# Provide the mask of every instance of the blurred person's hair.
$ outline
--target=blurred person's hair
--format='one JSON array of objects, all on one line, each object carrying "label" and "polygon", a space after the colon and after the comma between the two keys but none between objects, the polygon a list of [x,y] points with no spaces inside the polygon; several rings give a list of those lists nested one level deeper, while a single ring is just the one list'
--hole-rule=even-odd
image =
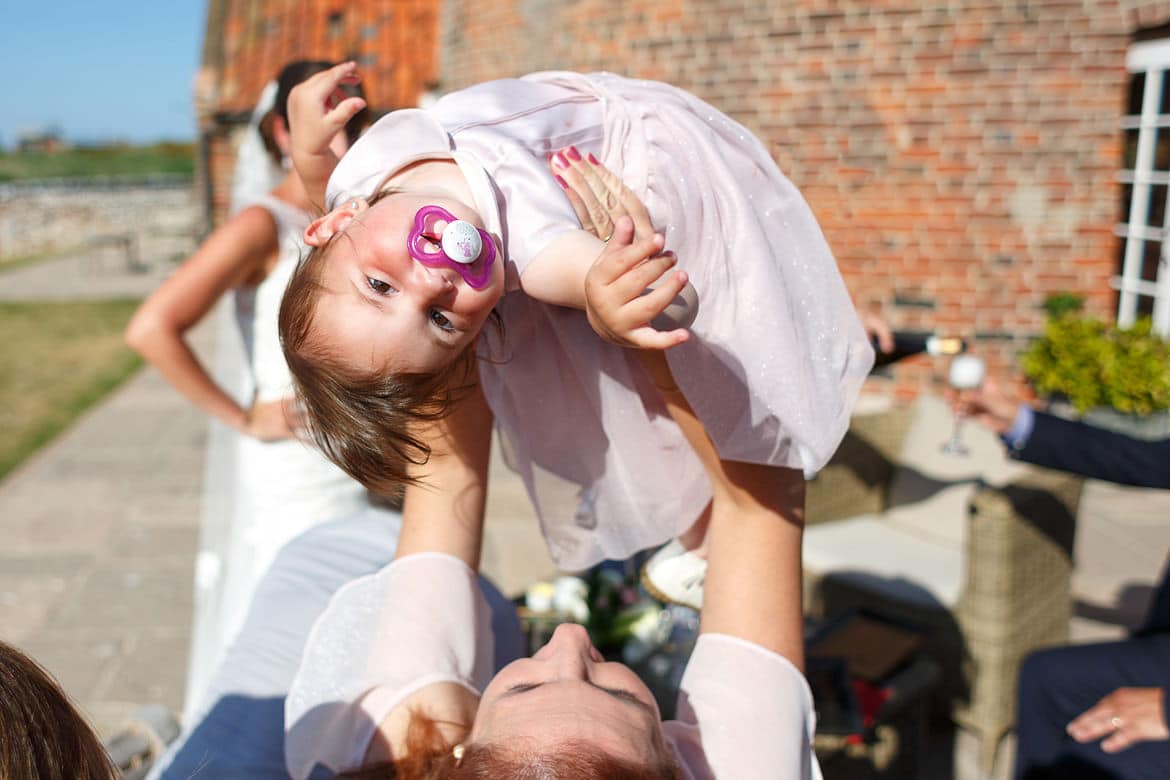
[{"label": "blurred person's hair", "polygon": [[[288,125],[288,98],[292,89],[315,74],[329,69],[337,63],[321,60],[297,60],[284,65],[277,78],[277,90],[273,106],[261,120],[258,129],[267,150],[277,164],[283,164],[283,155],[276,142],[272,127],[274,119],[279,117]],[[348,142],[351,147],[366,127],[370,124],[371,114],[368,108],[363,108],[348,121],[345,127],[345,131]],[[365,97],[362,85],[345,85],[339,88],[349,96]]]},{"label": "blurred person's hair", "polygon": [[4,780],[120,780],[121,776],[93,730],[50,674],[35,661],[17,649],[0,640],[0,777]]},{"label": "blurred person's hair", "polygon": [[648,757],[643,763],[621,759],[602,752],[594,745],[580,741],[569,741],[558,745],[553,753],[536,753],[513,747],[469,744],[458,759],[454,753],[455,744],[443,736],[436,721],[416,711],[411,716],[402,758],[338,774],[339,780],[478,780],[676,780],[679,771],[664,745],[648,746]]}]

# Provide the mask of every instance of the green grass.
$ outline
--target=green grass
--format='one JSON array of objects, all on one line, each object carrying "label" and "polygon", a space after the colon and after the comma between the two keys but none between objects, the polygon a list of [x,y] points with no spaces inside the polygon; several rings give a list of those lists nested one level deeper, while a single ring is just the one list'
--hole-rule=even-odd
[{"label": "green grass", "polygon": [[161,143],[149,146],[119,146],[74,148],[48,154],[21,154],[13,152],[0,153],[0,182],[71,177],[165,174],[194,175],[194,153],[192,144]]},{"label": "green grass", "polygon": [[139,302],[125,301],[0,303],[0,480],[141,366],[141,359],[122,343],[122,331]]}]

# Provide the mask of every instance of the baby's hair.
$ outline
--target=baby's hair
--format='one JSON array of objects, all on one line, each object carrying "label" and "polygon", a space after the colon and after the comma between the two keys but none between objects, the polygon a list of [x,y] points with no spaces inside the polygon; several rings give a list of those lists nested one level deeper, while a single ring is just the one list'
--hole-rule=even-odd
[{"label": "baby's hair", "polygon": [[[459,398],[474,386],[475,351],[474,343],[450,364],[434,373],[357,372],[343,364],[315,335],[313,327],[318,299],[325,288],[321,280],[326,255],[335,242],[346,237],[342,231],[308,253],[292,274],[280,306],[278,326],[284,353],[311,437],[326,456],[372,493],[391,496],[404,485],[419,482],[411,468],[427,463],[431,450],[415,431],[445,417]],[[395,191],[383,189],[369,200],[371,206]]]},{"label": "baby's hair", "polygon": [[7,780],[117,780],[121,775],[93,731],[50,674],[32,659],[12,646],[0,641],[0,778]]}]

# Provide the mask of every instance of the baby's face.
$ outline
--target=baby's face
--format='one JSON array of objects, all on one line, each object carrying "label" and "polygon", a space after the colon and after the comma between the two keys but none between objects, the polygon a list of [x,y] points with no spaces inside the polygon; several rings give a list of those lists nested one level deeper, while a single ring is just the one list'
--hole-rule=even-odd
[{"label": "baby's face", "polygon": [[[456,217],[480,226],[478,216],[463,203],[432,195],[396,194],[384,198],[370,207],[364,200],[347,202],[326,217],[333,230],[343,232],[334,239],[323,261],[322,280],[325,290],[318,302],[314,321],[326,345],[357,371],[367,375],[388,372],[433,372],[451,363],[475,338],[504,290],[503,262],[497,257],[486,287],[473,289],[455,269],[429,267],[411,258],[407,242],[418,210],[425,205],[439,205]],[[307,237],[314,244],[313,227]]]}]

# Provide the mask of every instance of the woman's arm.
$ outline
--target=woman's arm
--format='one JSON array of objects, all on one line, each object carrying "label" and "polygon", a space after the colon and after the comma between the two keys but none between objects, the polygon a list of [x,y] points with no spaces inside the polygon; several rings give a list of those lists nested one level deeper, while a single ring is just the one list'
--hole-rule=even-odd
[{"label": "woman's arm", "polygon": [[803,669],[803,625],[801,575],[801,551],[804,516],[805,482],[799,470],[723,460],[682,392],[676,387],[663,352],[643,350],[637,353],[662,394],[672,418],[678,423],[711,479],[714,497],[707,535],[707,566],[700,626],[700,633],[718,633],[740,638],[781,654],[798,668]]},{"label": "woman's arm", "polygon": [[425,437],[432,450],[431,457],[425,465],[418,467],[421,484],[412,484],[406,488],[403,511],[403,523],[396,554],[398,558],[421,552],[441,552],[457,557],[475,571],[479,565],[487,488],[493,417],[475,375],[475,387],[456,402],[451,414],[434,424]]},{"label": "woman's arm", "polygon": [[[685,397],[676,384],[662,351],[640,350],[637,355],[662,394],[671,415],[679,425],[711,479],[714,497],[708,535],[708,564],[700,631],[735,636],[779,653],[800,668],[803,664],[803,629],[801,595],[801,550],[804,510],[804,479],[800,471],[723,460]],[[566,176],[571,201],[583,223],[596,224],[611,219],[615,224],[633,221],[638,234],[645,234],[650,222],[643,206],[625,186],[598,163],[576,164],[573,176]],[[603,287],[597,290],[603,308],[613,292]]]},{"label": "woman's arm", "polygon": [[804,516],[805,484],[801,471],[735,462],[722,462],[729,486],[735,497],[734,511],[713,511],[708,534],[708,569],[704,586],[704,602],[700,631],[725,634],[745,639],[780,654],[802,670],[804,661],[801,574],[801,552]]},{"label": "woman's arm", "polygon": [[209,312],[226,291],[262,273],[278,249],[276,226],[264,208],[252,207],[243,211],[212,233],[188,260],[138,307],[125,332],[126,341],[162,374],[167,381],[194,404],[233,429],[262,438],[285,438],[292,435],[277,402],[246,410],[217,385],[186,342],[185,333]]},{"label": "woman's arm", "polygon": [[[458,401],[451,414],[434,425],[425,438],[433,451],[427,464],[418,468],[424,484],[413,484],[406,487],[402,524],[395,557],[401,559],[414,554],[432,552],[445,553],[461,560],[472,570],[478,570],[481,548],[493,417],[476,378],[476,388]],[[446,682],[426,686],[405,699],[380,721],[366,749],[365,764],[387,762],[406,753],[411,720],[416,714],[423,714],[437,721],[445,738],[453,743],[463,738],[473,721],[479,698],[460,685]],[[436,625],[447,626],[450,614],[434,617]],[[469,620],[465,630],[474,632],[474,622]],[[435,583],[420,582],[418,587],[434,587]]]}]

